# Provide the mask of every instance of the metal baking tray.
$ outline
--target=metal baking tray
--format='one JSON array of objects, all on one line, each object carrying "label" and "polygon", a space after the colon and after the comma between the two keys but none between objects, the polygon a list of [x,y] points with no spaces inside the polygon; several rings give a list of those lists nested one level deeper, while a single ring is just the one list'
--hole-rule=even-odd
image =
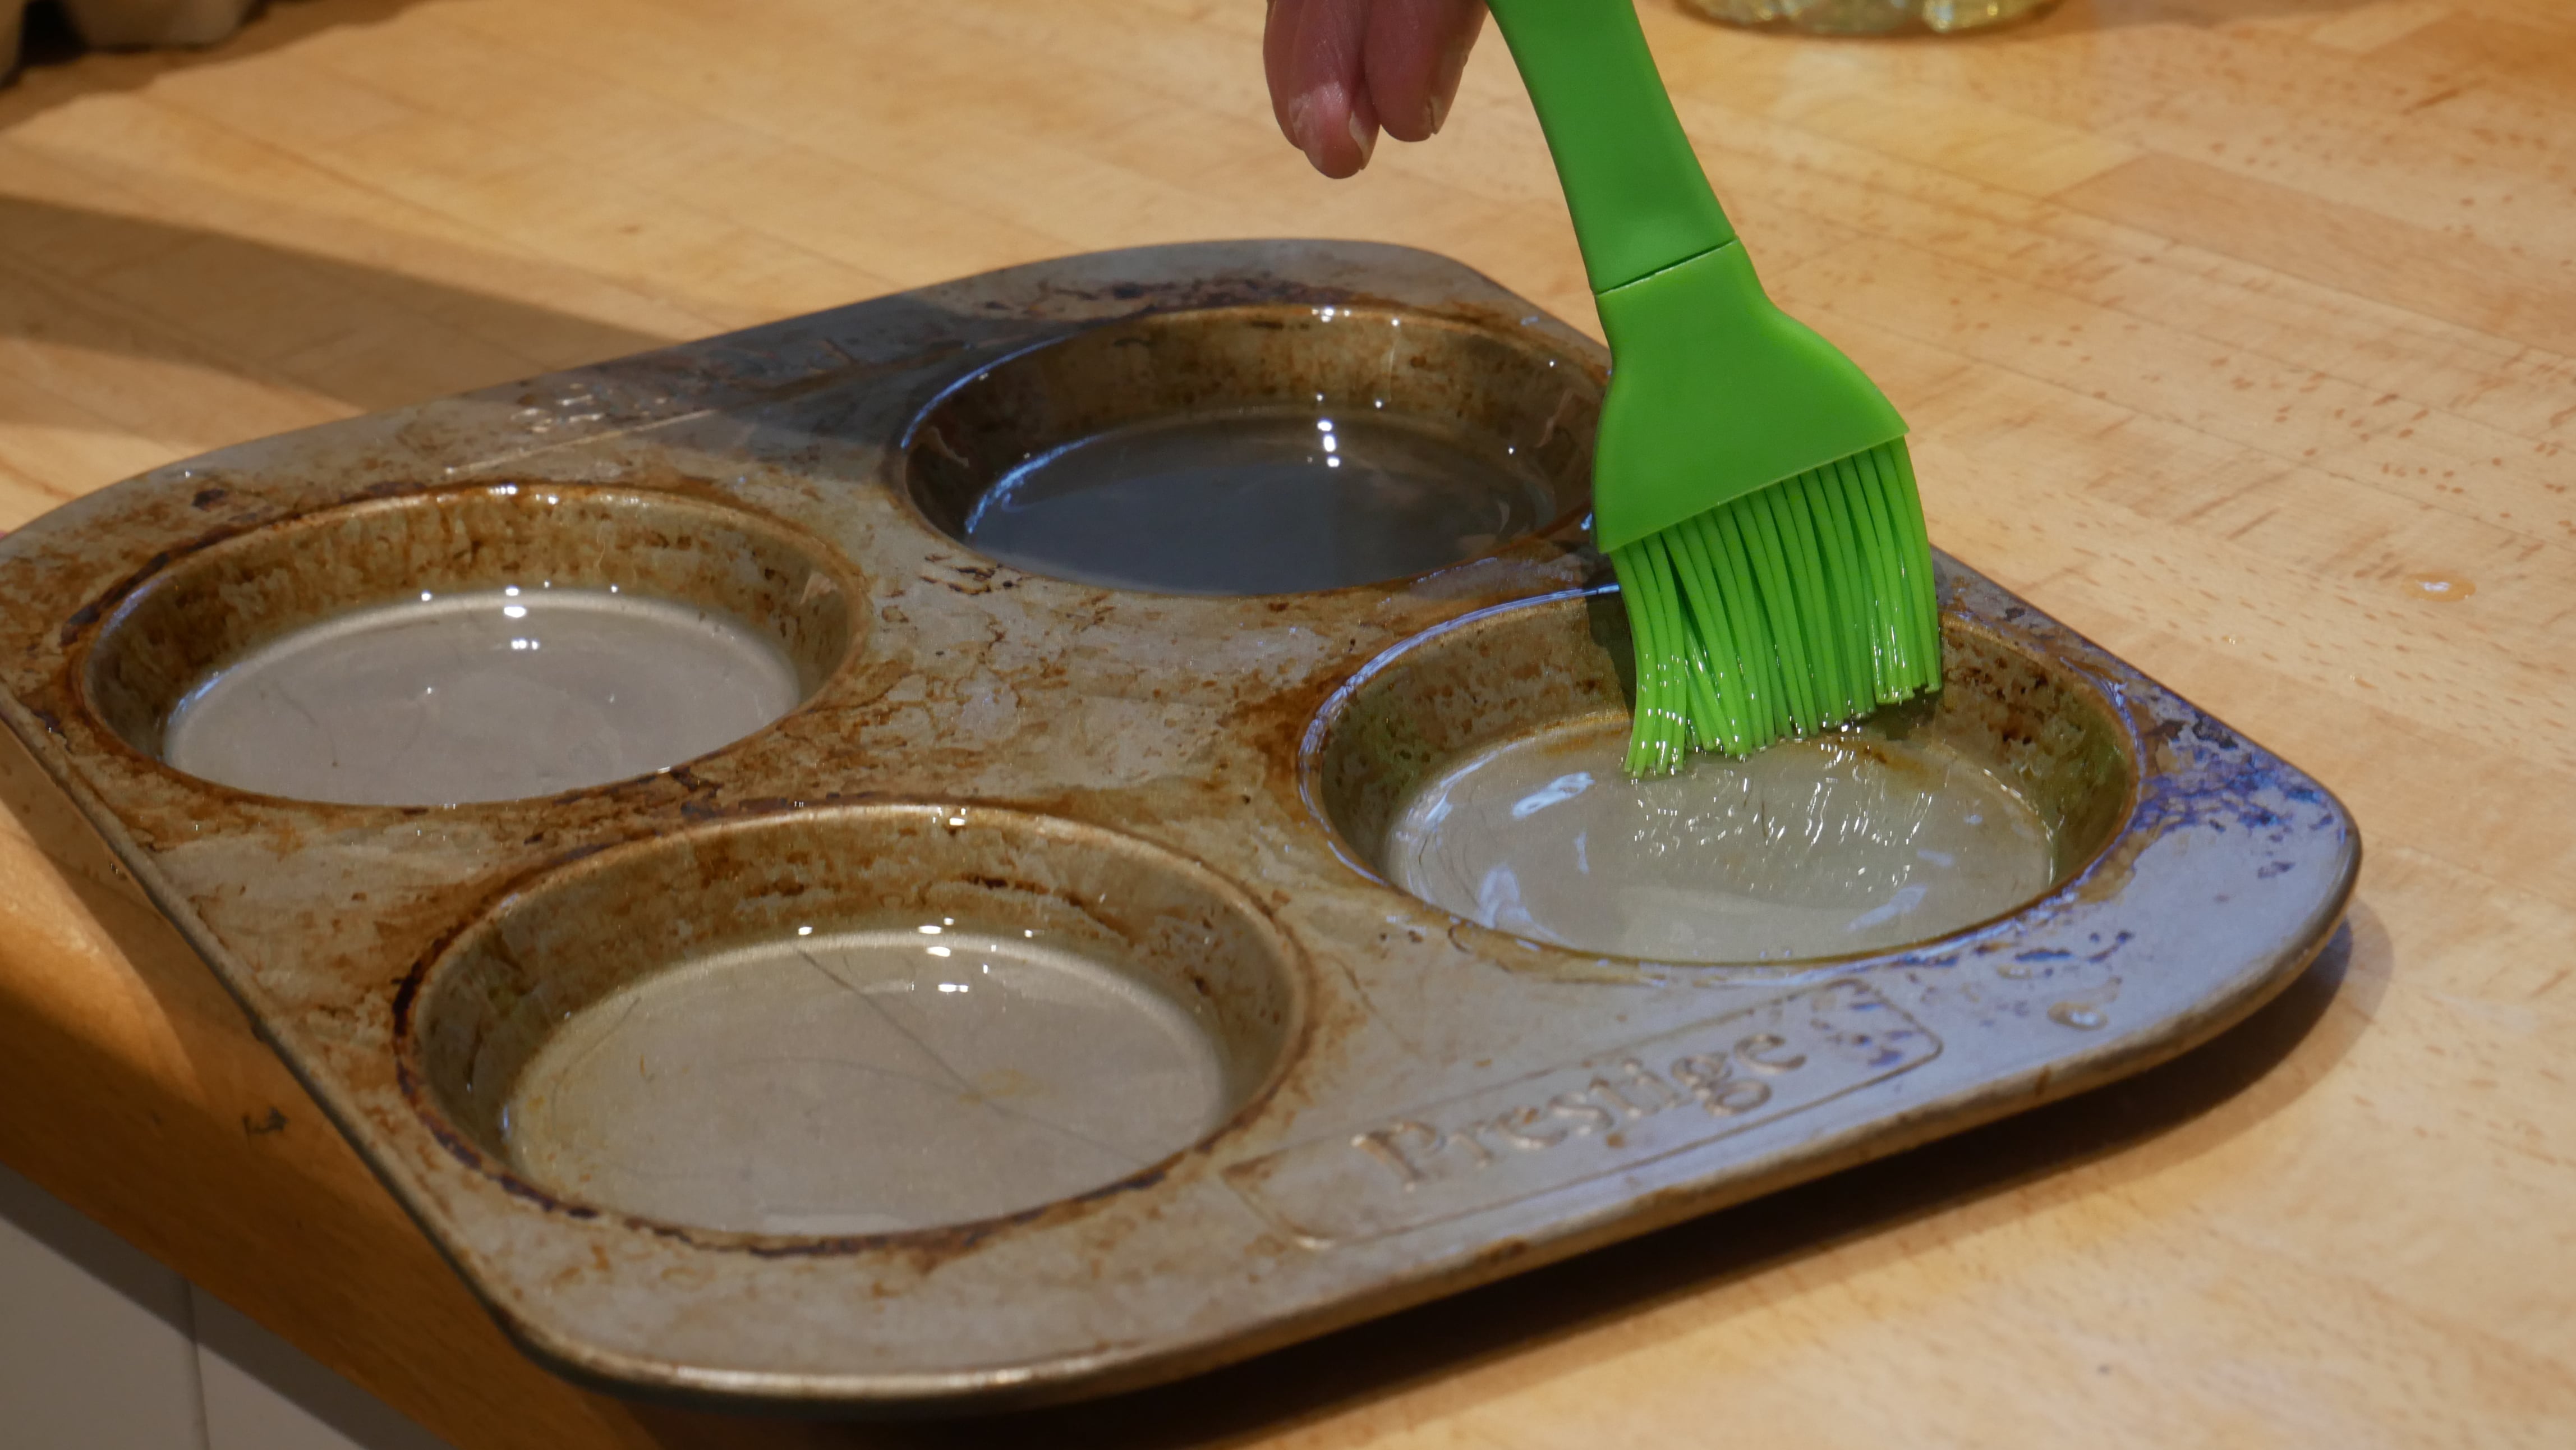
[{"label": "metal baking tray", "polygon": [[[1891,714],[1877,736],[1945,741],[2011,783],[2052,832],[2046,879],[2013,909],[1909,947],[1792,960],[1695,963],[1580,951],[1479,925],[1388,884],[1388,833],[1409,792],[1449,761],[1621,707],[1625,639],[1605,565],[1585,544],[1589,436],[1607,361],[1598,346],[1452,261],[1382,245],[1257,241],[1112,252],[1020,267],[533,381],[225,449],[91,494],[0,542],[0,711],[516,1342],[558,1372],[624,1393],[847,1414],[983,1408],[1092,1394],[1182,1376],[1843,1168],[2144,1069],[2220,1031],[2286,984],[2327,940],[2352,886],[2360,847],[2350,816],[2319,784],[1954,560],[1939,562],[1950,671],[1939,702]],[[290,721],[211,737],[278,770],[341,770],[349,800],[443,791],[466,804],[312,804],[182,773],[209,677],[324,622],[428,598],[561,589],[658,601],[762,640],[765,678],[689,677],[665,707],[755,716],[731,744],[590,766],[619,777],[566,787],[512,754],[554,737],[525,731],[468,760],[506,800],[414,781],[374,732],[317,747]],[[1117,524],[1166,534],[1126,560],[1174,587],[1106,588],[1021,569],[967,545],[987,491],[1025,462],[1127,427],[1226,430],[1297,409],[1462,430],[1506,450],[1528,496],[1490,539],[1444,523],[1439,558],[1371,558],[1393,581],[1276,575],[1158,504]],[[946,925],[968,956],[1061,948],[968,1019],[929,996],[985,981],[856,975],[832,956]]]}]

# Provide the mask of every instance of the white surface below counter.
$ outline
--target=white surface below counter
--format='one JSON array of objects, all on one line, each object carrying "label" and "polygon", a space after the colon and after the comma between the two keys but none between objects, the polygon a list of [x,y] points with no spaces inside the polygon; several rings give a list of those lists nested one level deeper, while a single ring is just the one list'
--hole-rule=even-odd
[{"label": "white surface below counter", "polygon": [[442,1442],[363,1391],[9,1169],[0,1166],[0,1442],[13,1450],[441,1450]]}]

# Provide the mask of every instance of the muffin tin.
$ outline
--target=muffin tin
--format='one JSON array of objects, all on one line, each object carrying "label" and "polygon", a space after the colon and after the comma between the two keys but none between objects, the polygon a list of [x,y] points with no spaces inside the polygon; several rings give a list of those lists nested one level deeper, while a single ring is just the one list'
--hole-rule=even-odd
[{"label": "muffin tin", "polygon": [[[2052,832],[2051,886],[2014,912],[1907,949],[1784,962],[1657,962],[1569,951],[1460,920],[1382,879],[1387,824],[1413,787],[1468,752],[1622,707],[1627,646],[1604,563],[1584,543],[1589,440],[1607,361],[1597,346],[1459,265],[1417,252],[1359,244],[1265,241],[1158,248],[1047,261],[512,386],[234,447],[94,493],[0,542],[0,712],[257,1021],[302,1082],[518,1342],[557,1371],[623,1392],[854,1413],[981,1407],[1095,1393],[1185,1374],[1740,1200],[2138,1071],[2216,1033],[2288,981],[2327,939],[2353,883],[2359,839],[2341,806],[2312,780],[1953,560],[1939,562],[1950,671],[1941,696],[1872,723],[1880,736],[1936,740],[2014,787]],[[682,760],[578,752],[623,728],[613,679],[575,713],[513,717],[500,739],[566,770],[632,772],[514,800],[407,778],[364,718],[301,753],[374,762],[245,791],[172,768],[170,726],[224,674],[439,597],[503,611],[553,595],[646,600],[755,642],[791,685],[733,741]],[[1483,460],[1496,524],[1390,481],[1337,494],[1336,535],[1217,538],[1206,521],[1128,548],[1188,509],[1154,502],[1089,544],[1055,524],[1019,536],[1027,570],[978,553],[976,512],[1032,469],[1101,437],[1201,438],[1221,475],[1234,420],[1305,417]],[[1130,588],[1078,582],[1073,546],[1107,548]],[[1290,448],[1281,490],[1342,465]],[[518,690],[524,660],[463,661]],[[333,705],[327,674],[279,708]],[[475,756],[472,714],[439,750]]]}]

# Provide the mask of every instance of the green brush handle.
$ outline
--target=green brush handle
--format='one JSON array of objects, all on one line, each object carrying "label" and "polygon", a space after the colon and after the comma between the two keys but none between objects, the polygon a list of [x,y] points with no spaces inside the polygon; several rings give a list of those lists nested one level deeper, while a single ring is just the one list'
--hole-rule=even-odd
[{"label": "green brush handle", "polygon": [[1539,113],[1568,201],[1615,364],[1598,431],[1594,470],[1595,544],[1609,554],[1745,495],[1899,439],[1906,426],[1874,382],[1827,341],[1777,308],[1767,297],[1686,140],[1643,37],[1632,0],[1488,0]]},{"label": "green brush handle", "polygon": [[1736,237],[1691,149],[1648,49],[1631,0],[1488,0],[1530,94],[1562,181],[1593,292],[1603,293],[1724,245]]}]

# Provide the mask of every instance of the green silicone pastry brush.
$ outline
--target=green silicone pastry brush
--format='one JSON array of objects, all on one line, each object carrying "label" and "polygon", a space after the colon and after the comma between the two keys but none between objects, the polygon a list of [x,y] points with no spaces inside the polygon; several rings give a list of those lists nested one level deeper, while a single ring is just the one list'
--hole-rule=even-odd
[{"label": "green silicone pastry brush", "polygon": [[1635,636],[1636,710],[1627,767],[1634,776],[1676,771],[1695,747],[1743,755],[1782,738],[1830,728],[1940,685],[1940,637],[1928,541],[1900,418],[1881,391],[1840,351],[1770,303],[1688,144],[1628,0],[1489,0],[1535,105],[1561,178],[1615,364],[1595,450],[1595,541],[1613,563]]}]

